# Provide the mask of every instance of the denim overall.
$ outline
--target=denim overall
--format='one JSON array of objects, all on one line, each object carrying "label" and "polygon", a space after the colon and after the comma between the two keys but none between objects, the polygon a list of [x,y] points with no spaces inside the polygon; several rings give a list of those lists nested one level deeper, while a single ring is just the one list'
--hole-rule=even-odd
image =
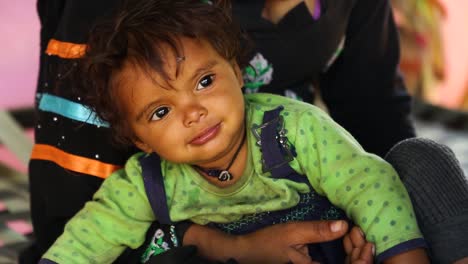
[{"label": "denim overall", "polygon": [[[257,138],[257,144],[260,145],[263,156],[263,172],[271,172],[272,178],[286,179],[307,184],[310,189],[310,193],[300,194],[300,202],[294,207],[277,211],[256,213],[252,215],[247,215],[237,221],[223,224],[217,223],[210,223],[209,225],[234,235],[249,233],[271,225],[293,221],[323,220],[332,219],[347,219],[343,211],[332,205],[327,198],[317,194],[305,176],[299,174],[289,166],[289,162],[294,159],[295,154],[294,147],[289,144],[283,128],[283,122],[280,112],[283,108],[279,107],[273,110],[265,112],[262,125],[253,127],[252,131]],[[163,225],[173,225],[169,215],[159,157],[155,153],[140,159],[147,196],[157,219]],[[308,245],[309,254],[313,260],[322,263],[344,263],[345,254],[341,238],[333,241]]]}]

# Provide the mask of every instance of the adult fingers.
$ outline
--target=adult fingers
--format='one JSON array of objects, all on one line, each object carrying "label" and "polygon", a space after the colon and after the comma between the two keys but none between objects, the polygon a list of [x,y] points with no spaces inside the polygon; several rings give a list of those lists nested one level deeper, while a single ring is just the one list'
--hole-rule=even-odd
[{"label": "adult fingers", "polygon": [[309,254],[308,245],[302,244],[301,245],[297,245],[293,246],[293,248],[305,255],[309,256]]},{"label": "adult fingers", "polygon": [[375,254],[374,250],[374,245],[371,243],[367,242],[362,249],[360,255],[360,259],[364,261],[366,262],[364,263],[371,263],[373,262],[374,254]]},{"label": "adult fingers", "polygon": [[296,249],[298,248],[292,247],[287,250],[287,255],[289,259],[289,261],[295,264],[314,264],[318,262],[314,262],[308,254],[309,253],[304,254],[304,252],[299,249],[300,250]]},{"label": "adult fingers", "polygon": [[350,237],[349,234],[346,234],[343,239],[343,243],[345,251],[347,255],[351,255],[352,249],[353,249],[353,245]]},{"label": "adult fingers", "polygon": [[370,263],[363,260],[356,260],[350,263],[353,264],[368,264]]},{"label": "adult fingers", "polygon": [[366,240],[365,239],[364,234],[360,228],[356,226],[354,226],[351,230],[349,234],[350,239],[352,243],[353,247],[362,248],[366,244]]},{"label": "adult fingers", "polygon": [[342,220],[335,221],[315,221],[295,222],[290,224],[289,229],[288,237],[291,245],[303,244],[316,243],[324,242],[333,240],[343,236],[346,232],[348,228],[347,222]]},{"label": "adult fingers", "polygon": [[353,249],[351,253],[351,263],[355,263],[356,261],[360,260],[360,258],[361,248],[353,248]]},{"label": "adult fingers", "polygon": [[374,256],[373,249],[374,247],[372,243],[366,243],[363,247],[353,248],[351,255],[349,256],[350,262],[348,263],[357,264],[369,264],[373,263],[373,254]]}]

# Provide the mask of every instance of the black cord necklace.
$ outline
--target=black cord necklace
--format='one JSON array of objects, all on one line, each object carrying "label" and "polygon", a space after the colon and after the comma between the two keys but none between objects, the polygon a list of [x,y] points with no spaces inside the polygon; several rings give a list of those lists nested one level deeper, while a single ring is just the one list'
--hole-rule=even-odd
[{"label": "black cord necklace", "polygon": [[244,134],[240,144],[237,149],[232,159],[226,169],[222,170],[223,169],[205,169],[199,166],[195,165],[194,167],[203,173],[211,177],[215,177],[220,181],[229,181],[233,178],[232,174],[228,171],[231,167],[233,163],[236,159],[245,141],[246,135],[245,131]]}]

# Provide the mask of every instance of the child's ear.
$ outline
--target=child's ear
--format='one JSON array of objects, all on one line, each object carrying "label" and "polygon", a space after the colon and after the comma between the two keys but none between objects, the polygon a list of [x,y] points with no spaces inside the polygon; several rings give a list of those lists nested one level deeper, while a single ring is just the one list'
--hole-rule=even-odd
[{"label": "child's ear", "polygon": [[133,139],[133,142],[137,148],[138,147],[141,150],[147,153],[152,153],[153,151],[151,147],[145,143],[141,141],[138,139]]}]

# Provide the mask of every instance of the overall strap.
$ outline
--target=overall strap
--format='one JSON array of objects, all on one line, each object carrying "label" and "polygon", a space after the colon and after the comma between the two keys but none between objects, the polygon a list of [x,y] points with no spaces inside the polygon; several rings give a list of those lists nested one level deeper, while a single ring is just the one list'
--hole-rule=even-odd
[{"label": "overall strap", "polygon": [[290,167],[289,162],[293,160],[296,155],[294,150],[294,146],[290,145],[286,136],[286,131],[284,128],[283,118],[280,114],[284,107],[280,106],[264,113],[262,126],[253,126],[254,134],[256,135],[260,134],[260,141],[256,143],[260,144],[263,158],[263,171],[265,172],[270,171],[274,178],[289,178],[292,180],[302,182],[308,178],[302,177]]},{"label": "overall strap", "polygon": [[162,224],[172,224],[169,214],[169,210],[167,204],[167,200],[165,191],[164,182],[161,170],[161,161],[158,155],[154,153],[146,156],[143,156],[139,159],[142,170],[144,184],[147,196],[154,213],[158,221]]}]

